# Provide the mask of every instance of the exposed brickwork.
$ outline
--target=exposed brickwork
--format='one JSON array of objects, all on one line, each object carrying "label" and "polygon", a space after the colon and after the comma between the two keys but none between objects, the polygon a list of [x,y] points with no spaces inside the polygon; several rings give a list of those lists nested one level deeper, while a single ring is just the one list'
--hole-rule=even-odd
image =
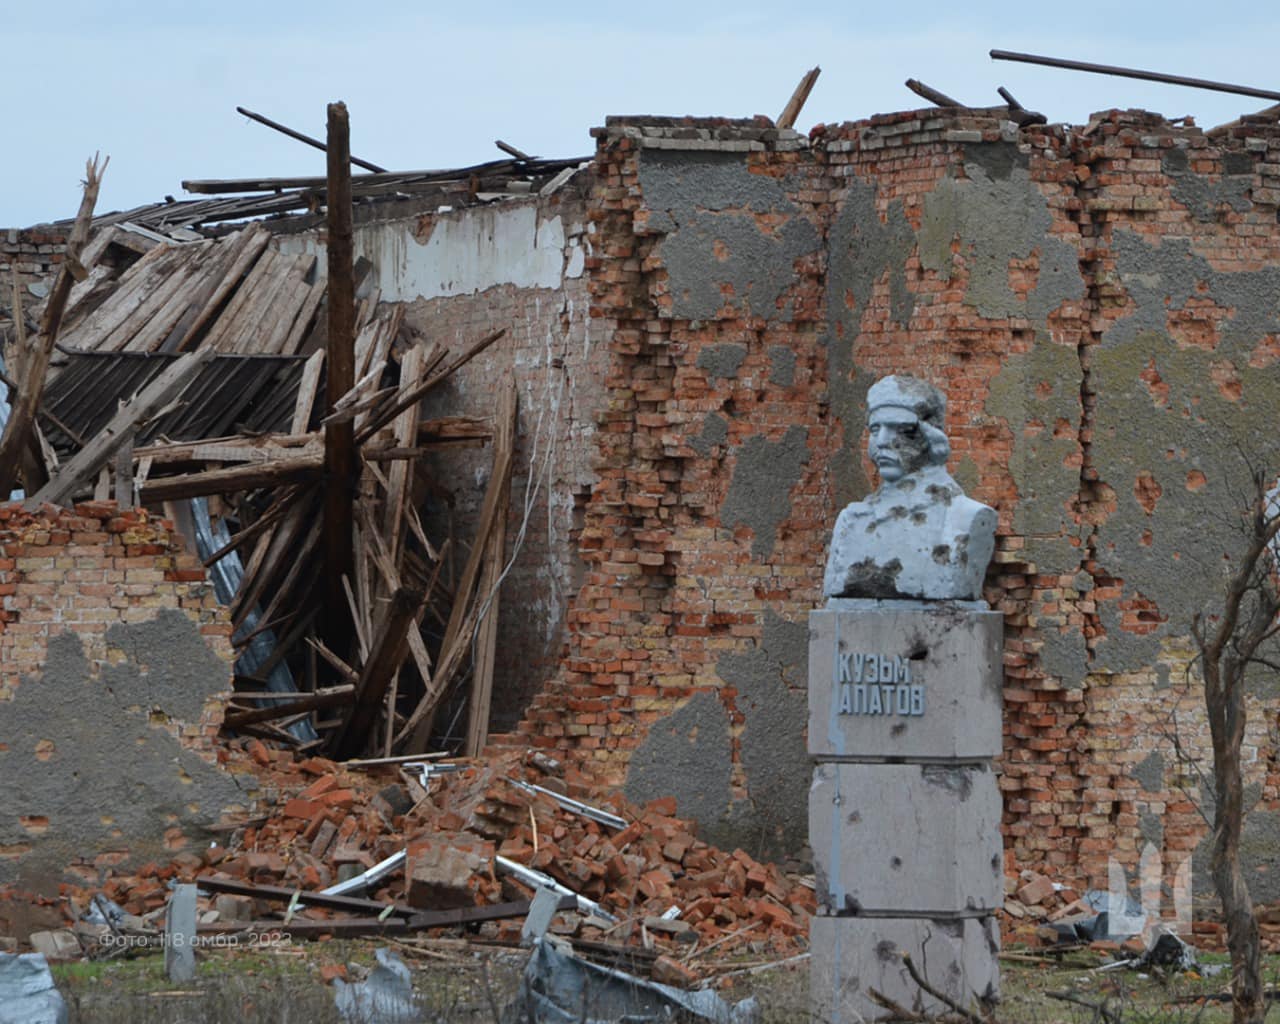
[{"label": "exposed brickwork", "polygon": [[29,514],[16,504],[0,505],[0,721],[4,725],[1,752],[8,799],[0,820],[0,886],[12,880],[44,892],[68,875],[92,882],[113,865],[181,850],[231,802],[240,803],[241,790],[215,767],[220,755],[215,742],[231,682],[231,627],[198,560],[186,553],[171,524],[143,510],[119,511],[113,502],[87,502],[68,510],[47,506]]},{"label": "exposed brickwork", "polygon": [[[952,471],[971,494],[999,510],[1001,530],[985,596],[1005,614],[1006,740],[1002,782],[1008,863],[1100,884],[1111,854],[1133,869],[1150,842],[1170,875],[1204,837],[1198,776],[1177,751],[1207,766],[1207,731],[1196,685],[1186,683],[1191,615],[1213,605],[1230,501],[1239,494],[1237,440],[1280,466],[1275,439],[1255,429],[1280,413],[1280,387],[1267,375],[1280,352],[1280,129],[1254,119],[1219,137],[1139,111],[1106,113],[1085,126],[1018,129],[986,112],[889,114],[800,136],[756,121],[615,118],[599,132],[586,215],[592,228],[584,276],[565,274],[557,287],[496,286],[414,303],[409,323],[453,346],[500,325],[513,333],[466,371],[428,414],[475,413],[491,381],[513,368],[522,392],[520,446],[509,537],[518,529],[536,438],[555,436],[553,466],[504,596],[497,706],[504,726],[539,680],[549,679],[508,741],[561,750],[617,785],[627,784],[637,752],[697,702],[688,744],[712,750],[720,728],[731,765],[721,794],[728,819],[744,808],[795,847],[802,828],[769,815],[787,800],[759,781],[766,768],[807,786],[804,765],[761,762],[760,746],[796,745],[794,706],[803,706],[804,662],[775,650],[820,599],[822,562],[837,509],[874,485],[864,450],[862,392],[878,375],[910,371],[947,391]],[[1260,845],[1280,821],[1276,696],[1262,689],[1251,701],[1247,755]],[[458,494],[479,493],[489,454],[463,458]],[[701,777],[670,780],[689,793],[712,782]],[[458,506],[459,538],[472,510]]]},{"label": "exposed brickwork", "polygon": [[[519,399],[517,438],[507,530],[507,556],[514,559],[502,587],[492,717],[495,731],[512,727],[541,685],[556,669],[564,643],[566,605],[581,583],[582,561],[575,541],[580,509],[593,479],[595,419],[604,402],[609,353],[596,323],[590,318],[587,279],[579,266],[567,266],[556,289],[497,283],[472,293],[412,301],[406,307],[406,323],[424,338],[457,350],[502,327],[508,334],[455,374],[426,401],[423,416],[484,415],[492,410],[496,383],[509,374],[515,378]],[[473,535],[493,456],[488,448],[443,452],[424,461],[424,474],[436,488],[422,503],[432,537],[455,537],[454,559],[459,571],[467,552],[459,543]],[[585,205],[576,193],[537,201],[538,219],[560,218],[571,238],[565,262],[573,264],[573,251],[587,246],[572,236],[585,225]],[[520,253],[498,254],[496,259],[517,262]]]},{"label": "exposed brickwork", "polygon": [[[1247,374],[1276,358],[1276,328],[1253,311],[1247,360],[1216,344],[1246,317],[1247,275],[1280,265],[1275,186],[1280,139],[1274,126],[1247,124],[1224,140],[1139,112],[1113,112],[1084,129],[1041,128],[1022,131],[976,111],[953,118],[907,113],[816,131],[811,145],[746,121],[613,122],[601,132],[591,209],[597,248],[589,266],[593,316],[610,347],[609,402],[598,427],[599,468],[580,541],[589,572],[569,611],[570,635],[564,666],[519,726],[522,741],[572,752],[619,782],[650,728],[696,692],[713,692],[731,722],[734,800],[751,793],[740,753],[745,719],[722,669],[726,654],[747,655],[760,644],[766,613],[797,623],[819,599],[821,564],[836,509],[871,485],[862,451],[861,388],[882,373],[914,371],[948,391],[953,470],[973,495],[1000,510],[1000,538],[986,596],[1006,614],[1007,743],[1002,783],[1011,864],[1044,866],[1098,883],[1112,853],[1133,868],[1148,841],[1161,851],[1169,874],[1204,835],[1203,820],[1180,784],[1200,798],[1192,769],[1177,762],[1171,735],[1191,757],[1205,758],[1208,737],[1196,688],[1180,684],[1190,656],[1186,589],[1206,606],[1216,592],[1208,575],[1182,579],[1175,565],[1195,539],[1148,515],[1174,516],[1187,525],[1206,513],[1186,495],[1230,495],[1229,442],[1206,431],[1199,451],[1165,450],[1166,425],[1135,401],[1119,370],[1148,322],[1162,339],[1138,385],[1158,405],[1164,365],[1183,375],[1174,389],[1194,390],[1202,378],[1181,352],[1217,352],[1209,377],[1221,398],[1272,417],[1272,393]],[[780,237],[791,220],[806,219],[824,240],[821,251],[795,259],[791,282],[764,311],[722,284],[720,309],[697,319],[675,315],[688,279],[673,281],[669,238],[681,230],[647,202],[641,167],[654,149],[722,162],[728,152],[781,185],[786,210],[749,208],[762,233]],[[752,554],[760,532],[725,514],[734,476],[752,438],[775,444],[800,427],[807,455],[767,554]],[[1016,184],[1038,236],[991,253],[963,220],[974,183],[996,194]],[[1255,699],[1248,748],[1263,817],[1277,809],[1274,700]],[[1172,280],[1144,287],[1142,276],[1172,243],[1200,258],[1186,288]],[[770,379],[769,353],[780,345],[794,353],[794,374],[785,387]],[[718,376],[706,355],[717,346],[736,346],[732,370]],[[902,238],[897,254],[867,265],[867,248],[889,249]],[[731,265],[736,254],[719,242],[713,257]],[[1169,483],[1171,459],[1185,484]],[[850,237],[840,219],[857,212]]]},{"label": "exposed brickwork", "polygon": [[[23,674],[40,672],[45,663],[49,637],[65,630],[81,636],[90,663],[106,664],[113,660],[104,636],[111,624],[152,620],[159,608],[180,609],[197,624],[210,647],[231,666],[231,626],[224,608],[218,604],[201,561],[188,552],[170,522],[142,509],[119,510],[114,502],[82,502],[70,510],[48,505],[29,513],[16,503],[0,505],[0,699],[12,699]],[[212,756],[213,740],[221,725],[222,703],[211,700],[199,722],[172,723],[174,736]]]},{"label": "exposed brickwork", "polygon": [[15,269],[23,292],[23,302],[33,305],[40,300],[26,288],[33,283],[47,283],[61,261],[66,245],[66,235],[60,230],[47,224],[27,229],[6,229],[0,237],[0,275],[6,283],[3,305],[8,309],[12,286],[13,274]]}]

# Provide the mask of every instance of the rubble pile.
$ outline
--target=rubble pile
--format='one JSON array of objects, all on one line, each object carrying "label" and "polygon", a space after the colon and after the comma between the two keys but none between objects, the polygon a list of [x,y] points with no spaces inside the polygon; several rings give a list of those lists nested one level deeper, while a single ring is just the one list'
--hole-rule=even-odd
[{"label": "rubble pile", "polygon": [[[339,924],[350,911],[306,905],[287,911],[280,893],[314,894],[367,871],[405,850],[405,861],[366,889],[347,892],[375,910],[385,906],[408,914],[509,904],[518,912],[472,925],[473,934],[484,940],[517,943],[536,887],[512,872],[511,864],[541,873],[577,897],[577,910],[560,910],[549,930],[577,941],[634,945],[663,961],[669,975],[676,960],[714,945],[719,956],[741,950],[780,957],[804,951],[816,895],[809,884],[739,850],[724,852],[695,837],[695,825],[674,816],[675,800],[664,798],[637,809],[616,794],[586,805],[587,781],[543,754],[510,752],[482,761],[339,764],[320,757],[301,759],[251,738],[241,743],[254,772],[275,801],[267,815],[227,825],[226,842],[178,853],[168,865],[150,864],[131,874],[112,875],[96,888],[66,893],[81,908],[99,891],[131,915],[146,916],[165,906],[169,881],[229,880],[245,891],[201,895],[200,927],[230,929],[235,923],[322,936],[326,920],[342,935]],[[377,918],[366,918],[369,934],[377,934]]]}]

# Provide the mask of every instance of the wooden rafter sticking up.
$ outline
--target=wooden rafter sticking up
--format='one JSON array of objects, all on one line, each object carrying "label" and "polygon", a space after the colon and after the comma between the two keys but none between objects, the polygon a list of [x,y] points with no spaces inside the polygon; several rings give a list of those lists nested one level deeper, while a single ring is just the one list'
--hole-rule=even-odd
[{"label": "wooden rafter sticking up", "polygon": [[[80,207],[36,337],[30,341],[21,357],[17,394],[10,397],[10,412],[0,439],[0,497],[7,497],[15,487],[18,467],[31,439],[50,360],[74,281],[87,275],[80,261],[81,254],[88,240],[93,211],[109,156],[99,164],[96,153],[94,158],[86,163],[86,175]],[[14,310],[15,317],[21,317],[21,310]]]},{"label": "wooden rafter sticking up", "polygon": [[777,127],[781,129],[792,129],[821,71],[820,67],[815,66],[803,76],[776,122]]}]

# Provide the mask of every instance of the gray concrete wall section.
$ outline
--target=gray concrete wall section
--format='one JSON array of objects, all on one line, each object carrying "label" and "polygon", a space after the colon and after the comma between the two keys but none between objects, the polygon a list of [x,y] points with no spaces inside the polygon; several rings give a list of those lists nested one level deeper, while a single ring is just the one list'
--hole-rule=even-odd
[{"label": "gray concrete wall section", "polygon": [[809,829],[819,907],[826,913],[883,916],[936,913],[951,907],[957,916],[989,915],[1003,906],[1003,851],[1000,827],[1003,806],[992,767],[986,763],[966,766],[905,764],[863,765],[825,763],[815,768],[809,803]]},{"label": "gray concrete wall section", "polygon": [[[1029,175],[1026,156],[1009,143],[968,146],[963,167],[966,178],[946,178],[926,197],[919,246],[921,265],[949,281],[952,275],[952,242],[958,237],[969,273],[965,301],[986,318],[1026,317],[1042,328],[1047,315],[1067,301],[1082,298],[1084,289],[1076,246],[1049,232],[1054,222],[1045,198]],[[1039,253],[1038,281],[1025,300],[1014,293],[1009,282],[1009,265],[1012,258],[1025,258]]]},{"label": "gray concrete wall section", "polygon": [[789,517],[791,510],[790,492],[799,481],[804,467],[808,462],[807,432],[803,426],[792,425],[778,442],[771,442],[759,434],[750,438],[736,450],[736,463],[729,488],[720,510],[721,521],[728,528],[745,525],[753,529],[752,554],[757,559],[767,559],[774,549],[778,526]]},{"label": "gray concrete wall section", "polygon": [[[958,239],[968,275],[965,302],[989,318],[1027,318],[1036,338],[1029,352],[1011,356],[993,383],[987,409],[1010,425],[1016,447],[1010,468],[1021,497],[1014,511],[1016,532],[1028,537],[1028,556],[1043,572],[1068,572],[1080,564],[1080,549],[1069,542],[1076,530],[1069,513],[1080,487],[1079,471],[1070,464],[1079,451],[1081,365],[1076,347],[1051,341],[1046,317],[1065,303],[1081,299],[1086,291],[1075,244],[1049,232],[1053,222],[1046,198],[1029,174],[1026,156],[1009,143],[966,146],[963,177],[944,178],[926,198],[919,242],[920,264],[950,281],[954,268],[953,242]],[[1039,269],[1036,285],[1023,300],[1009,284],[1009,261],[1027,258],[1038,255]],[[1038,429],[1024,430],[1026,424],[1040,425]]]},{"label": "gray concrete wall section", "polygon": [[629,800],[641,804],[653,799],[676,796],[678,815],[696,820],[704,837],[728,816],[731,801],[730,780],[732,756],[728,717],[716,693],[702,691],[695,694],[673,713],[650,727],[643,742],[631,755],[624,791]]},{"label": "gray concrete wall section", "polygon": [[707,458],[717,447],[723,445],[728,437],[728,421],[722,416],[717,413],[708,413],[704,420],[701,432],[690,440],[690,446],[700,455]]},{"label": "gray concrete wall section", "polygon": [[805,811],[810,762],[804,740],[807,717],[806,687],[808,654],[807,628],[802,624],[788,622],[770,609],[765,610],[762,640],[756,648],[744,654],[727,653],[717,662],[717,672],[727,685],[736,688],[735,708],[745,719],[738,746],[747,789],[747,807],[740,807],[720,831],[725,839],[748,850],[753,856],[777,859],[802,849],[807,825]]},{"label": "gray concrete wall section", "polygon": [[[1247,784],[1243,795],[1244,819],[1240,843],[1240,860],[1248,883],[1250,896],[1256,906],[1280,900],[1280,872],[1276,871],[1277,852],[1280,848],[1280,812],[1266,810],[1258,806],[1262,791],[1260,784]],[[1215,892],[1210,871],[1212,833],[1208,831],[1192,854],[1193,892],[1198,894]],[[1216,796],[1211,786],[1201,785],[1198,804],[1208,821],[1213,821],[1216,811]]]},{"label": "gray concrete wall section", "polygon": [[1251,208],[1250,191],[1254,181],[1253,160],[1249,154],[1229,153],[1224,155],[1225,172],[1221,179],[1215,182],[1189,169],[1190,159],[1187,149],[1175,147],[1166,150],[1161,158],[1162,170],[1170,178],[1172,198],[1186,207],[1198,221],[1211,223],[1217,220],[1220,208],[1225,206],[1236,212],[1248,212]]},{"label": "gray concrete wall section", "polygon": [[766,610],[761,642],[749,652],[724,654],[716,666],[722,680],[737,690],[736,709],[745,720],[738,744],[748,798],[735,800],[731,796],[731,745],[728,713],[714,693],[699,692],[669,716],[650,727],[645,739],[630,759],[625,791],[629,799],[639,802],[670,795],[676,796],[679,814],[698,820],[700,836],[726,848],[742,847],[754,856],[775,859],[799,853],[806,843],[806,799],[811,765],[805,747],[807,647],[805,626],[787,622],[771,610]]},{"label": "gray concrete wall section", "polygon": [[659,247],[673,301],[671,315],[679,318],[712,319],[728,304],[742,313],[787,321],[792,317],[790,306],[779,301],[794,281],[795,261],[816,251],[822,242],[817,228],[802,217],[792,217],[776,234],[762,230],[754,215],[798,211],[778,179],[751,173],[742,154],[644,151],[639,160],[639,176],[652,230],[666,232]]},{"label": "gray concrete wall section", "polygon": [[914,298],[906,285],[905,264],[917,243],[900,201],[889,202],[886,219],[882,221],[877,204],[876,185],[854,180],[831,227],[828,240],[827,328],[828,380],[831,415],[842,428],[844,442],[828,467],[837,509],[866,495],[871,488],[861,466],[859,446],[866,419],[863,399],[874,377],[853,363],[853,342],[876,282],[888,272],[891,297],[891,315],[895,323],[905,328],[913,311]]},{"label": "gray concrete wall section", "polygon": [[[855,601],[830,601],[826,609],[810,613],[808,753],[824,760],[901,758],[970,759],[997,757],[1002,749],[1002,653],[1003,619],[999,612],[939,603]],[[862,660],[882,656],[894,659],[892,685],[882,684],[882,666]],[[911,707],[912,687],[921,687],[919,708]],[[907,691],[906,713],[899,713],[900,689]]]},{"label": "gray concrete wall section", "polygon": [[929,1016],[949,1012],[948,1007],[924,993],[908,975],[901,956],[905,951],[933,985],[965,1007],[976,999],[998,998],[999,929],[993,917],[940,922],[926,919],[877,919],[817,916],[812,919],[810,930],[811,968],[811,1019],[817,1022],[867,1022],[883,1018],[886,1011],[868,996],[872,988],[905,1007]]},{"label": "gray concrete wall section", "polygon": [[769,382],[780,387],[791,387],[794,383],[796,364],[796,355],[793,349],[786,345],[771,345],[768,350],[770,365]]},{"label": "gray concrete wall section", "polygon": [[181,746],[162,724],[171,719],[194,724],[206,699],[229,688],[229,667],[209,649],[195,624],[179,612],[162,610],[153,622],[112,626],[107,635],[108,646],[121,652],[123,659],[95,673],[76,634],[66,631],[50,638],[44,672],[23,678],[12,701],[0,703],[0,772],[5,788],[4,810],[0,814],[0,848],[10,854],[0,860],[0,884],[14,882],[40,892],[57,885],[76,858],[113,850],[127,851],[135,862],[171,857],[174,850],[165,846],[165,832],[174,827],[197,840],[226,808],[247,805],[248,797],[233,778]]},{"label": "gray concrete wall section", "polygon": [[[1092,373],[1098,396],[1094,429],[1094,461],[1115,497],[1115,509],[1098,528],[1095,543],[1100,562],[1112,576],[1123,578],[1125,599],[1144,597],[1158,604],[1159,627],[1145,638],[1121,632],[1115,604],[1101,605],[1107,636],[1097,644],[1093,668],[1118,672],[1140,668],[1155,659],[1161,637],[1184,637],[1195,614],[1217,607],[1224,589],[1223,554],[1243,547],[1236,511],[1250,493],[1248,458],[1263,466],[1280,467],[1280,432],[1259,429],[1259,419],[1280,406],[1280,377],[1272,365],[1257,365],[1255,354],[1265,338],[1280,331],[1280,267],[1238,272],[1217,271],[1184,240],[1168,239],[1155,246],[1133,233],[1117,231],[1113,240],[1119,279],[1133,301],[1134,312],[1107,330],[1093,358]],[[1189,325],[1177,316],[1189,308],[1198,314]]]},{"label": "gray concrete wall section", "polygon": [[1020,500],[1012,508],[1014,532],[1027,538],[1030,559],[1046,573],[1067,574],[1080,567],[1082,549],[1077,542],[1085,531],[1073,519],[1072,507],[1080,491],[1080,451],[1079,428],[1082,418],[1080,357],[1076,346],[1057,343],[1046,337],[1024,353],[1010,355],[992,381],[986,403],[987,413],[1008,423],[1014,446],[1008,469],[1017,486]]},{"label": "gray concrete wall section", "polygon": [[740,368],[747,354],[747,346],[735,343],[721,343],[707,346],[699,352],[696,365],[707,372],[708,376],[713,378],[732,379],[737,377]]}]

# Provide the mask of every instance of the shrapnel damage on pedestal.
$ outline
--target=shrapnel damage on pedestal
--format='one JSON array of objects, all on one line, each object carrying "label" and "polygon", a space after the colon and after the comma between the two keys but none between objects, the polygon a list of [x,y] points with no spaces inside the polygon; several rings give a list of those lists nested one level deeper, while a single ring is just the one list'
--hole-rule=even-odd
[{"label": "shrapnel damage on pedestal", "polygon": [[835,525],[824,580],[826,606],[810,614],[808,747],[815,764],[810,797],[810,833],[819,903],[812,934],[811,1006],[815,1019],[838,1022],[872,1019],[882,1011],[869,994],[873,990],[901,1005],[929,1013],[947,1009],[912,982],[902,960],[906,952],[932,985],[963,1005],[998,997],[998,928],[993,915],[1003,901],[1001,802],[992,760],[1001,751],[1002,617],[980,600],[983,579],[993,551],[997,513],[967,496],[946,471],[945,395],[925,381],[900,375],[881,379],[868,390],[869,454],[881,477],[879,490],[842,510]]}]

